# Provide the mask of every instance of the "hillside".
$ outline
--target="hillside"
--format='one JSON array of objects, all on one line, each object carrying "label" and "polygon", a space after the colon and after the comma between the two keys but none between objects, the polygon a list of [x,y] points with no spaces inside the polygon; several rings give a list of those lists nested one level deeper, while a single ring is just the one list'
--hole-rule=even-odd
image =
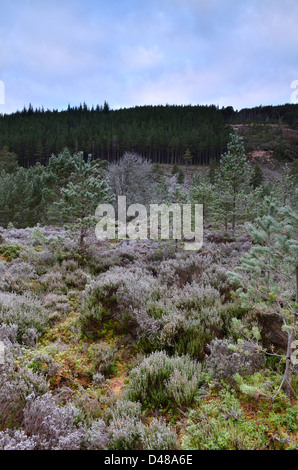
[{"label": "hillside", "polygon": [[238,133],[243,137],[246,151],[251,157],[253,161],[258,161],[259,163],[272,162],[273,159],[279,161],[283,160],[294,161],[298,156],[298,129],[294,129],[287,125],[281,124],[264,123],[258,124],[259,123],[247,124],[238,123],[236,124],[232,124],[233,130],[238,129]]},{"label": "hillside", "polygon": [[[267,157],[258,165],[251,165],[239,133],[234,132],[214,175],[215,165],[157,165],[133,153],[126,153],[116,164],[85,159],[82,153],[71,154],[68,150],[50,158],[48,166],[36,165],[26,169],[7,160],[0,175],[0,332],[0,449],[73,450],[241,450],[298,449],[298,374],[293,345],[297,335],[296,311],[297,297],[297,214],[295,210],[295,181],[290,167]],[[191,228],[185,214],[193,204],[204,204],[203,228],[195,210]],[[122,226],[112,215],[119,216],[118,195],[127,197],[127,217]],[[158,231],[152,230],[154,219],[150,209],[158,203],[162,215],[156,219]],[[171,203],[173,217],[163,217],[164,204]],[[142,221],[138,216],[144,209],[147,215]],[[100,225],[103,229],[103,238],[98,235]],[[115,230],[107,232],[110,221]],[[250,136],[251,128],[241,127]],[[261,154],[270,150],[252,150]]]},{"label": "hillside", "polygon": [[273,106],[236,112],[230,107],[220,109],[214,106],[145,106],[126,109],[112,110],[106,102],[104,107],[88,108],[86,104],[63,111],[38,109],[34,110],[30,105],[28,109],[9,115],[0,115],[0,150],[6,148],[17,155],[19,164],[25,167],[33,166],[37,161],[43,164],[47,164],[51,155],[60,153],[66,146],[71,152],[83,151],[85,156],[90,153],[94,159],[103,159],[109,161],[118,160],[127,151],[136,152],[154,163],[208,165],[212,159],[219,160],[222,153],[226,151],[229,135],[233,128],[238,127],[245,140],[245,146],[248,152],[261,151],[271,152],[274,159],[293,161],[297,156],[297,135],[298,105]]}]

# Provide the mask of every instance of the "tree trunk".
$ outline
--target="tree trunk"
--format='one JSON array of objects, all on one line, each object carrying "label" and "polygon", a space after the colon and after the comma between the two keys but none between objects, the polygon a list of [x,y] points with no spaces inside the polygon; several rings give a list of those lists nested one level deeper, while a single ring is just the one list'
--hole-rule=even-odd
[{"label": "tree trunk", "polygon": [[286,395],[290,399],[292,395],[291,376],[292,372],[291,351],[292,350],[291,346],[293,341],[294,341],[294,334],[289,332],[288,337],[287,351],[286,358],[286,366],[284,374],[284,383],[283,387]]},{"label": "tree trunk", "polygon": [[84,247],[85,230],[85,229],[83,226],[80,231],[79,242],[79,247],[80,251],[83,251]]},{"label": "tree trunk", "polygon": [[[288,398],[290,399],[292,395],[291,377],[292,371],[292,363],[291,356],[292,348],[292,344],[295,339],[295,330],[298,313],[295,310],[293,321],[292,332],[288,334],[288,339],[286,359],[286,366],[284,376],[284,390]],[[298,303],[298,267],[296,267],[296,303]]]}]

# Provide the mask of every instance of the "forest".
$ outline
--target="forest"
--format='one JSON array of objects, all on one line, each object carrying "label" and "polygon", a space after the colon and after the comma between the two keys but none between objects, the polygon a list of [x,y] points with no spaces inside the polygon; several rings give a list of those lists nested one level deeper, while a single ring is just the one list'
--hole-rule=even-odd
[{"label": "forest", "polygon": [[[150,107],[111,111],[106,102],[103,108],[89,110],[83,107],[60,112],[28,109],[0,119],[0,428],[0,449],[5,450],[294,450],[298,449],[298,415],[297,306],[298,302],[297,165],[295,122],[288,122],[289,114],[297,111],[297,106],[272,107],[238,112],[207,107]],[[99,240],[95,235],[96,209],[99,203],[116,205],[117,196],[126,196],[128,204],[191,204],[204,204],[204,241],[200,251],[186,251],[184,239],[120,239]]]},{"label": "forest", "polygon": [[188,163],[206,165],[213,159],[219,160],[221,155],[226,150],[230,132],[229,124],[238,123],[279,123],[298,129],[298,104],[259,107],[237,111],[230,107],[220,108],[213,106],[142,106],[126,109],[111,110],[107,102],[103,105],[90,108],[85,103],[77,107],[68,107],[66,111],[35,109],[30,105],[22,110],[9,115],[0,115],[0,147],[16,154],[20,165],[28,168],[36,163],[47,164],[52,154],[57,154],[66,147],[73,153],[83,151],[86,158],[89,153],[95,159],[103,159],[111,162],[120,158],[126,152],[136,152],[154,163],[181,164]]}]

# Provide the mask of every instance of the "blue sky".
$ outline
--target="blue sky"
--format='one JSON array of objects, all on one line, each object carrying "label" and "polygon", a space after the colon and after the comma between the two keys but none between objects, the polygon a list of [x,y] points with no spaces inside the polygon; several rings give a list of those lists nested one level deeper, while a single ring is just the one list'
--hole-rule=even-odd
[{"label": "blue sky", "polygon": [[65,109],[69,104],[76,105],[85,102],[90,106],[108,101],[112,108],[129,107],[148,104],[213,104],[221,106],[232,106],[236,109],[267,104],[282,104],[291,101],[291,82],[298,79],[298,0],[83,0],[0,0],[0,80],[5,84],[5,104],[0,104],[0,113],[9,113],[22,108],[31,102],[34,107]]}]

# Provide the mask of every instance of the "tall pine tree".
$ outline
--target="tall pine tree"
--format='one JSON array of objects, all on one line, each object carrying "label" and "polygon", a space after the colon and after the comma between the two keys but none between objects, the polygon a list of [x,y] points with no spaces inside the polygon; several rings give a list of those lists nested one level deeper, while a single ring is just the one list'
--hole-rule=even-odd
[{"label": "tall pine tree", "polygon": [[252,249],[243,257],[241,265],[233,276],[242,286],[239,290],[244,303],[252,309],[264,315],[276,316],[280,318],[283,330],[287,336],[287,347],[284,359],[285,363],[284,374],[280,388],[283,387],[287,396],[291,398],[292,390],[291,384],[292,362],[291,358],[293,343],[297,337],[298,277],[298,214],[293,208],[286,206],[279,208],[275,203],[271,203],[268,214],[256,220],[255,225],[250,225],[250,232],[254,243]]},{"label": "tall pine tree", "polygon": [[62,189],[60,201],[56,203],[57,207],[61,210],[61,214],[65,221],[69,222],[70,227],[75,231],[79,233],[78,242],[78,247],[81,252],[84,248],[84,243],[87,230],[96,223],[95,211],[98,204],[103,203],[112,202],[113,198],[110,193],[110,189],[108,181],[104,176],[99,162],[91,162],[91,156],[86,163],[83,157],[83,153],[79,153],[74,170],[66,187]]},{"label": "tall pine tree", "polygon": [[231,223],[232,231],[235,232],[236,222],[240,218],[245,214],[247,205],[246,200],[250,191],[251,167],[246,158],[244,149],[243,140],[236,132],[230,135],[230,141],[228,144],[228,151],[222,156],[219,169],[216,173],[215,180],[215,189],[217,198],[215,208],[218,218],[224,221],[226,232],[228,229],[228,223]]}]

